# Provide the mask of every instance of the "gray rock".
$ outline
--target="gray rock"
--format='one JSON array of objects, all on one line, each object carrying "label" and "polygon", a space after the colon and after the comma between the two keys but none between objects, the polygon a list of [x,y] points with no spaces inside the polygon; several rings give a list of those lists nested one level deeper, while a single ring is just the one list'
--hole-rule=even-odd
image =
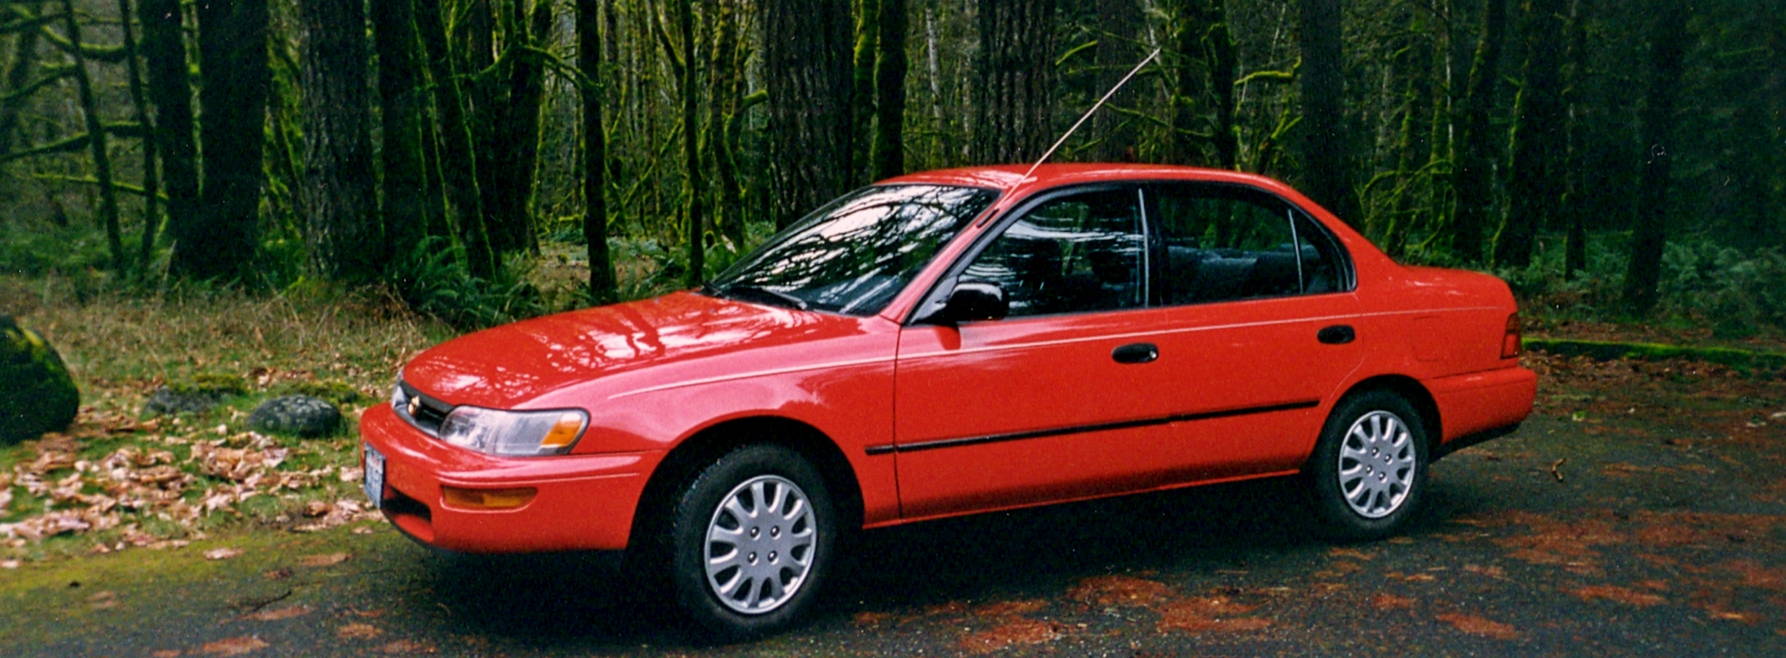
[{"label": "gray rock", "polygon": [[58,353],[39,334],[18,326],[10,316],[0,314],[0,446],[38,437],[46,432],[63,430],[72,423],[79,409],[79,391]]},{"label": "gray rock", "polygon": [[178,391],[164,386],[157,389],[145,402],[144,408],[148,413],[170,415],[184,413],[203,413],[218,405],[224,394],[214,391]]},{"label": "gray rock", "polygon": [[249,424],[257,430],[271,433],[292,434],[305,438],[325,436],[335,431],[342,423],[342,415],[335,406],[321,399],[305,395],[287,395],[268,400],[257,407],[249,417]]}]

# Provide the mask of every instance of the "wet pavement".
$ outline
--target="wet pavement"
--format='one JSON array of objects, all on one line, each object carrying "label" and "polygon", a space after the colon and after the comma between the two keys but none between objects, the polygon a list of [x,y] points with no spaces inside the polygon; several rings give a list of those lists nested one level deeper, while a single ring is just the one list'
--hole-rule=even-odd
[{"label": "wet pavement", "polygon": [[[1535,358],[1542,380],[1539,413],[1511,437],[1458,453],[1434,465],[1424,514],[1404,537],[1336,547],[1306,532],[1293,480],[1245,483],[927,523],[865,534],[810,626],[752,644],[710,647],[608,573],[571,560],[497,565],[441,559],[373,522],[310,534],[261,532],[178,548],[28,564],[0,574],[0,653],[26,655],[630,655],[1458,655],[1786,655],[1786,383],[1707,366]],[[224,547],[242,550],[230,559],[206,560],[203,552]]]}]

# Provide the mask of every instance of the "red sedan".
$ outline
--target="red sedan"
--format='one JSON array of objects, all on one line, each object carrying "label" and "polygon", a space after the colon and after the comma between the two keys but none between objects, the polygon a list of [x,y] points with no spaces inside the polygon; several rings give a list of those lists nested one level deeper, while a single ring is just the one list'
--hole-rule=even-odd
[{"label": "red sedan", "polygon": [[1278,181],[1234,172],[1163,166],[1051,165],[934,171],[891,179],[839,198],[781,233],[700,290],[535,319],[465,336],[428,350],[403,368],[391,405],[368,410],[362,419],[367,493],[399,529],[426,545],[457,552],[629,551],[635,564],[667,576],[681,609],[722,636],[740,637],[782,629],[808,610],[832,571],[842,533],[949,516],[1251,478],[1299,475],[1307,484],[1321,527],[1338,539],[1373,539],[1395,532],[1419,507],[1428,464],[1450,451],[1515,429],[1531,410],[1537,377],[1517,364],[1521,326],[1507,285],[1485,274],[1397,265],[1326,211]]}]

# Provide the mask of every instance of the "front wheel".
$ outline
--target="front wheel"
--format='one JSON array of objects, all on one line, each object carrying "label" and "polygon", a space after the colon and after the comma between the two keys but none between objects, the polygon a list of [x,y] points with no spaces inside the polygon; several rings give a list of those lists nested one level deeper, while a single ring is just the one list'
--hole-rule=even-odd
[{"label": "front wheel", "polygon": [[1338,404],[1324,427],[1308,472],[1315,513],[1326,535],[1343,541],[1374,540],[1396,533],[1416,512],[1424,489],[1428,460],[1426,431],[1419,413],[1402,397],[1386,390],[1374,390],[1347,397]]},{"label": "front wheel", "polygon": [[782,446],[759,444],[738,448],[703,468],[678,496],[671,539],[671,575],[679,607],[694,620],[728,641],[773,633],[795,624],[814,601],[829,570],[837,527],[836,515],[820,473],[799,454]]}]

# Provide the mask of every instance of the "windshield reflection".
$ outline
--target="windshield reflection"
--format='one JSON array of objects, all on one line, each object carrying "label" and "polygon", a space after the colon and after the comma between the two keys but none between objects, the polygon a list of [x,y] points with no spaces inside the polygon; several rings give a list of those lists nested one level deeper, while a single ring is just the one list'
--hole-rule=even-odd
[{"label": "windshield reflection", "polygon": [[838,199],[778,235],[717,278],[705,291],[712,294],[763,303],[856,315],[877,314],[931,259],[937,250],[996,199],[997,193],[987,189],[928,185],[869,186]]}]

